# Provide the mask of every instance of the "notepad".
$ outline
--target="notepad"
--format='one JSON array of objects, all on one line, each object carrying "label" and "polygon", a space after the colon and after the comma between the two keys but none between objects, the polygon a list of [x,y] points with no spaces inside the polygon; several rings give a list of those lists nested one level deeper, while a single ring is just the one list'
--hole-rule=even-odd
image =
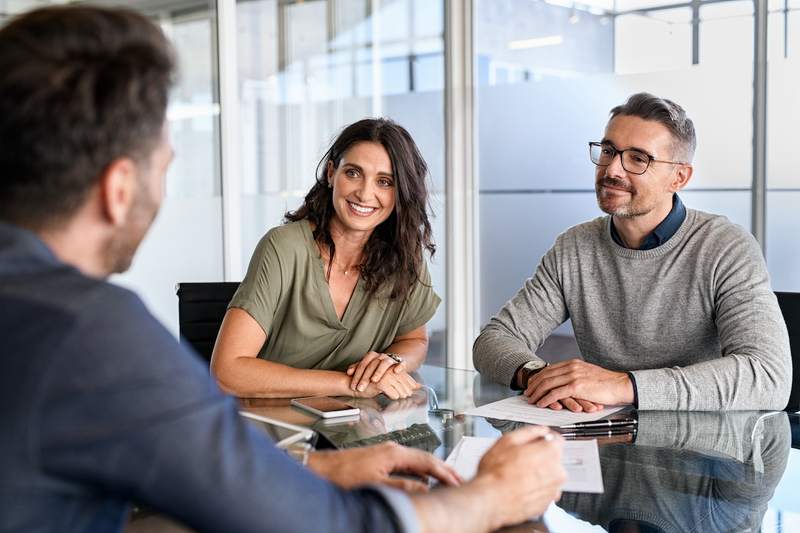
[{"label": "notepad", "polygon": [[558,411],[547,408],[540,408],[528,403],[525,396],[518,395],[467,410],[464,414],[483,417],[557,427],[564,425],[597,420],[608,416],[621,410],[624,406],[606,408],[592,413],[578,412],[572,412],[566,409]]},{"label": "notepad", "polygon": [[[596,440],[583,440],[579,441],[566,441],[563,448],[562,463],[567,473],[567,480],[562,490],[567,492],[602,493],[603,487],[598,448]],[[446,463],[454,468],[465,481],[474,478],[477,473],[479,464],[482,457],[497,440],[493,438],[477,437],[462,437],[447,459]]]}]

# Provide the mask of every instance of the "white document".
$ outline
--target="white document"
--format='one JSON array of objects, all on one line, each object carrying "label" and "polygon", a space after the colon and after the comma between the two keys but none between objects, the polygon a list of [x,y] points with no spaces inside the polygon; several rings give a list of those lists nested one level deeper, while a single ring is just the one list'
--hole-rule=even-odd
[{"label": "white document", "polygon": [[[562,490],[569,492],[602,493],[603,489],[602,475],[600,466],[598,449],[596,440],[577,440],[573,441],[565,441],[563,450],[562,463],[567,473],[567,480]],[[474,478],[477,473],[479,463],[481,458],[497,440],[493,438],[477,437],[463,437],[448,457],[446,463],[453,467],[465,481]]]},{"label": "white document", "polygon": [[598,420],[623,409],[623,407],[606,408],[592,413],[574,412],[565,409],[558,411],[547,408],[540,408],[528,403],[526,397],[518,395],[467,410],[464,414],[489,418],[522,422],[532,424],[537,424],[555,427],[574,423]]},{"label": "white document", "polygon": [[595,525],[571,515],[556,504],[552,502],[543,515],[542,519],[550,533],[606,533],[606,529],[603,529],[600,525]]}]

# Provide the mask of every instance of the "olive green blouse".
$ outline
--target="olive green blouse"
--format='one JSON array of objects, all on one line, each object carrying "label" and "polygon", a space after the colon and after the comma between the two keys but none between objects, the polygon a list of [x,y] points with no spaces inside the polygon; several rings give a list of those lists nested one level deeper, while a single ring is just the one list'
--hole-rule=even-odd
[{"label": "olive green blouse", "polygon": [[440,302],[438,295],[433,291],[427,266],[423,265],[422,275],[405,299],[390,299],[380,290],[370,296],[359,279],[341,320],[337,317],[325,275],[323,263],[308,220],[301,220],[271,229],[260,241],[253,255],[246,275],[228,307],[242,308],[257,321],[267,335],[267,339],[259,354],[260,358],[300,368],[342,370],[361,359],[369,351],[385,351],[396,337],[407,333],[427,323],[433,316]]}]

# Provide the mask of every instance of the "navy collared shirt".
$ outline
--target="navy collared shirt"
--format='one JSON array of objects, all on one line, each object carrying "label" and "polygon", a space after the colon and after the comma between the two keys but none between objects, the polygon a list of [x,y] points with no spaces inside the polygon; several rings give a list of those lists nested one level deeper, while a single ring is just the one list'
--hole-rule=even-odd
[{"label": "navy collared shirt", "polygon": [[[651,250],[667,242],[677,231],[683,222],[686,216],[686,209],[676,192],[673,196],[673,202],[672,209],[662,222],[649,234],[646,237],[642,244],[638,249],[641,250]],[[623,242],[616,229],[612,218],[610,226],[610,230],[612,238],[617,245],[628,248]]]}]

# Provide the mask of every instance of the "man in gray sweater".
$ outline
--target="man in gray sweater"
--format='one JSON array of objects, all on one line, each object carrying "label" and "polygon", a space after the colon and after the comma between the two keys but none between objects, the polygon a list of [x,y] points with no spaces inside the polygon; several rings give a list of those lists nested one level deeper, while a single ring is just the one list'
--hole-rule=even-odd
[{"label": "man in gray sweater", "polygon": [[[473,346],[474,365],[480,372],[522,391],[536,406],[591,412],[605,405],[633,404],[640,409],[701,410],[783,409],[788,400],[793,375],[787,331],[770,284],[766,266],[757,242],[747,231],[720,216],[685,208],[677,194],[690,181],[696,140],[693,123],[678,104],[641,92],[613,109],[602,141],[590,144],[590,157],[596,166],[595,187],[599,208],[609,215],[575,226],[562,233],[542,258],[535,274],[485,327]],[[547,366],[535,352],[556,327],[570,318],[583,357]]]}]

